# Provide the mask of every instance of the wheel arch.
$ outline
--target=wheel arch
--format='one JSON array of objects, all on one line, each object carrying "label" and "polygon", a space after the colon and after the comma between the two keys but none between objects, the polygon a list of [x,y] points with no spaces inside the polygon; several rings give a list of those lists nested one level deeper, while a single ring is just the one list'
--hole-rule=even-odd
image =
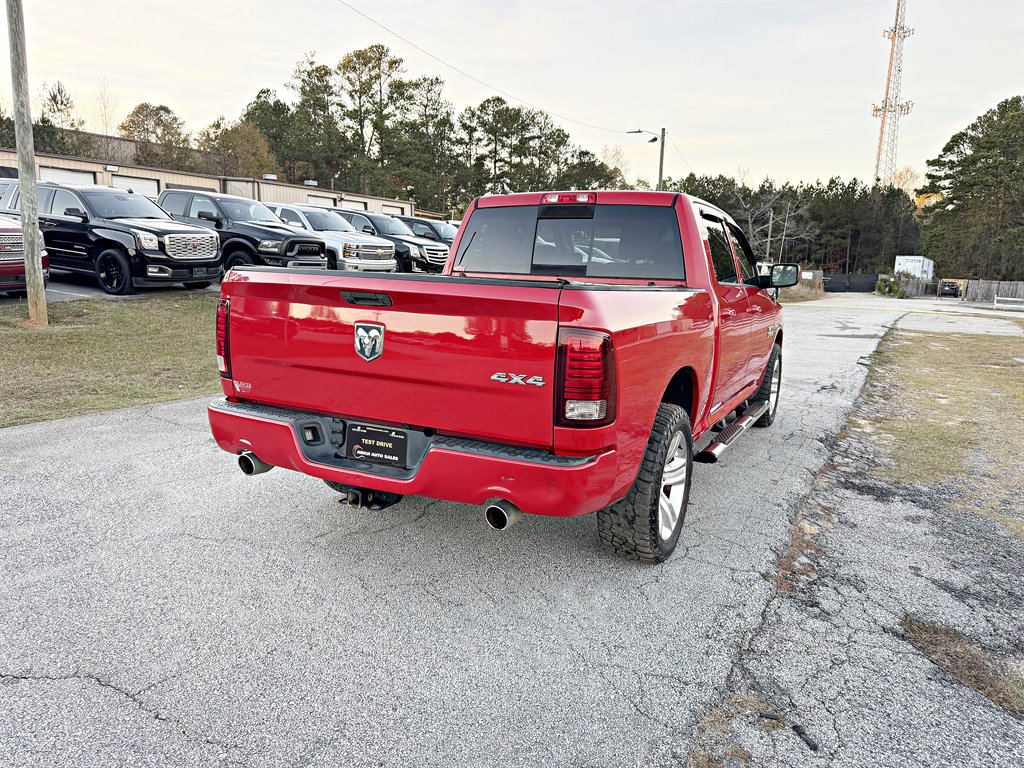
[{"label": "wheel arch", "polygon": [[239,252],[243,252],[252,256],[256,256],[256,250],[250,243],[243,239],[237,238],[230,238],[221,245],[221,250],[225,259],[232,254]]},{"label": "wheel arch", "polygon": [[131,251],[135,250],[136,243],[133,236],[127,233],[123,233],[109,230],[101,230],[96,233],[97,239],[90,245],[90,255],[93,261],[105,250],[114,249],[123,250],[126,257],[131,258]]},{"label": "wheel arch", "polygon": [[665,389],[660,402],[678,405],[685,410],[692,423],[694,419],[699,395],[699,386],[696,373],[692,367],[686,366],[677,371],[673,376]]}]

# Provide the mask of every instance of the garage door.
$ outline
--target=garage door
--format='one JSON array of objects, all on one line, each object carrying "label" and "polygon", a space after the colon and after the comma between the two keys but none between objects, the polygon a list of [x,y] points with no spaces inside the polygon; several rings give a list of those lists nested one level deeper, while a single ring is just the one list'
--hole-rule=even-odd
[{"label": "garage door", "polygon": [[404,215],[405,211],[403,207],[396,206],[385,204],[382,207],[382,212],[386,214],[393,215]]},{"label": "garage door", "polygon": [[132,189],[135,193],[139,193],[151,197],[157,197],[160,191],[159,186],[159,182],[155,179],[151,179],[118,175],[112,175],[112,186],[124,189]]},{"label": "garage door", "polygon": [[40,167],[40,180],[67,184],[88,185],[95,184],[95,175],[93,172],[47,167]]}]

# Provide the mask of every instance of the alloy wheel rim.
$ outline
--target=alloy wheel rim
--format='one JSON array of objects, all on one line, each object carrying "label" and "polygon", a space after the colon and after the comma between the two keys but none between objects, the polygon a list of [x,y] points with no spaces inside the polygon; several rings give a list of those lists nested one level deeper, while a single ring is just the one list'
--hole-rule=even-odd
[{"label": "alloy wheel rim", "polygon": [[677,526],[682,512],[689,472],[689,456],[682,432],[676,432],[669,445],[663,470],[658,512],[658,532],[661,540],[666,541],[671,538]]},{"label": "alloy wheel rim", "polygon": [[773,369],[769,397],[770,407],[772,414],[777,409],[781,386],[781,367],[777,358]]},{"label": "alloy wheel rim", "polygon": [[116,290],[120,287],[123,277],[122,271],[119,264],[110,256],[101,258],[100,265],[100,279],[104,286],[112,291]]}]

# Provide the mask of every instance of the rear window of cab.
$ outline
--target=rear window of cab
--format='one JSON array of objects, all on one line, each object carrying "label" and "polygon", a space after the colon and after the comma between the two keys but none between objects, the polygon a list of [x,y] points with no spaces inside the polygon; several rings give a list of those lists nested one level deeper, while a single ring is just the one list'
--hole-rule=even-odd
[{"label": "rear window of cab", "polygon": [[577,277],[685,280],[680,233],[674,207],[615,205],[559,205],[515,206],[477,209],[465,223],[454,267],[466,272]]}]

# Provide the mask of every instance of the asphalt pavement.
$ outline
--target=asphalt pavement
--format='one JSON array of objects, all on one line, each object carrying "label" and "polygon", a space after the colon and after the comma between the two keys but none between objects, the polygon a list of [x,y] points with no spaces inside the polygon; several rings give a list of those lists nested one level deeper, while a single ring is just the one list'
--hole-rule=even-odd
[{"label": "asphalt pavement", "polygon": [[[830,299],[787,307],[782,403],[774,426],[750,431],[714,465],[697,465],[688,515],[675,557],[659,567],[619,560],[599,547],[594,518],[564,520],[530,517],[504,533],[489,531],[479,508],[414,497],[382,512],[351,511],[320,481],[281,469],[249,479],[211,440],[205,418],[206,399],[180,401],[0,430],[0,766],[635,766],[685,764],[708,719],[750,660],[776,603],[775,561],[792,537],[793,517],[811,494],[864,380],[870,355],[887,328],[910,309],[929,317],[937,302]],[[1020,755],[1021,723],[986,712],[970,724],[992,729],[984,754],[967,752],[956,765],[1008,765]],[[894,761],[870,748],[874,734],[860,733],[866,749],[831,753],[834,765],[936,765],[923,755]],[[931,689],[930,714],[941,725],[951,687]],[[953,720],[934,730],[935,751],[961,737]],[[819,754],[774,751],[764,759],[798,763]]]}]

